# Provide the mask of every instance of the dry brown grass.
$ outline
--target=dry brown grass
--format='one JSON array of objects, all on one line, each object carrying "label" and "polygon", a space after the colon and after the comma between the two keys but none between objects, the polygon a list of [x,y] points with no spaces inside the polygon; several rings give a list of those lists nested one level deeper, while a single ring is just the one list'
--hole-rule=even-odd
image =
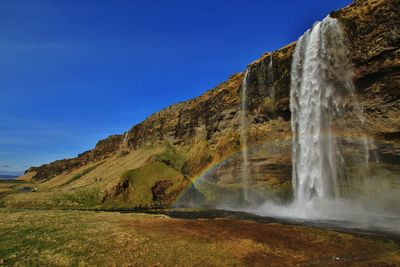
[{"label": "dry brown grass", "polygon": [[349,266],[357,264],[367,266],[372,263],[378,266],[391,263],[400,265],[399,246],[393,242],[324,230],[298,226],[290,226],[278,224],[263,224],[252,222],[226,219],[204,220],[192,220],[174,219],[161,215],[130,214],[84,211],[30,211],[1,209],[0,234],[0,262],[6,265],[47,265],[68,266],[72,265],[143,266],[307,266]]}]

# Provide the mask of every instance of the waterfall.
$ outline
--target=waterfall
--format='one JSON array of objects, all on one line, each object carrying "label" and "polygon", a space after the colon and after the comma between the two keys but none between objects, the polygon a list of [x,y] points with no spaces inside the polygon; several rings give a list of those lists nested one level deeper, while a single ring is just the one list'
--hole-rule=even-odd
[{"label": "waterfall", "polygon": [[273,54],[271,54],[270,59],[270,63],[269,61],[267,72],[269,77],[269,81],[271,85],[270,92],[270,97],[275,107],[275,102],[276,98],[275,93],[274,79],[273,64]]},{"label": "waterfall", "polygon": [[[352,71],[346,39],[338,20],[328,17],[317,23],[298,40],[292,59],[290,101],[292,136],[292,179],[294,198],[290,205],[271,199],[256,207],[249,206],[246,211],[265,216],[311,220],[326,220],[330,222],[336,221],[340,227],[378,228],[398,232],[399,218],[396,200],[397,190],[381,184],[369,169],[369,162],[375,159],[369,156],[369,150],[376,150],[373,140],[369,138],[362,107],[356,100],[352,78]],[[388,201],[384,194],[389,195],[392,200]],[[379,161],[377,156],[374,161]]]},{"label": "waterfall", "polygon": [[242,182],[243,194],[244,200],[248,201],[248,192],[249,174],[250,176],[249,167],[248,145],[247,134],[247,88],[249,77],[249,70],[247,69],[244,76],[242,84],[241,107],[242,111],[241,112],[241,128],[242,150],[242,167],[241,165],[242,178],[241,176]]},{"label": "waterfall", "polygon": [[271,100],[272,110],[272,117],[275,118],[276,118],[276,106],[275,108],[276,102],[276,96],[274,82],[273,62],[273,54],[271,54],[269,63],[267,69],[268,81],[270,85],[269,92],[269,96]]},{"label": "waterfall", "polygon": [[[258,116],[260,111],[266,115],[271,113],[270,102],[276,100],[274,82],[279,82],[281,77],[276,76],[279,71],[273,72],[274,68],[280,67],[277,56],[247,68],[240,89],[241,102],[239,115],[241,146],[241,154],[235,154],[229,162],[225,160],[216,170],[211,170],[196,181],[196,187],[205,197],[204,203],[209,202],[211,207],[245,212],[265,216],[307,222],[354,229],[380,229],[399,232],[400,219],[398,208],[398,188],[391,188],[390,180],[379,179],[384,175],[389,174],[391,180],[397,171],[384,171],[380,177],[377,172],[383,167],[373,163],[374,155],[368,153],[376,150],[373,139],[369,138],[362,106],[356,100],[350,56],[344,32],[336,19],[328,17],[317,23],[298,40],[292,57],[290,99],[292,138],[292,167],[293,201],[289,201],[291,190],[284,186],[269,187],[269,183],[284,176],[274,170],[276,160],[286,160],[288,144],[285,139],[274,144],[272,139],[264,146],[248,148],[251,115]],[[273,115],[265,124],[254,125],[254,130],[265,125],[272,127],[276,126]],[[253,107],[253,102],[266,106],[251,113],[249,106]],[[240,169],[241,178],[227,175]],[[237,184],[231,186],[236,179],[241,186],[239,192]],[[264,177],[259,174],[267,164]],[[368,166],[371,162],[371,172]],[[376,154],[375,161],[379,160]]]},{"label": "waterfall", "polygon": [[[345,162],[340,144],[335,135],[333,125],[335,120],[339,118],[351,107],[358,117],[360,122],[363,123],[362,110],[354,99],[354,86],[352,82],[352,72],[344,34],[337,20],[327,16],[323,21],[317,23],[298,40],[293,57],[291,75],[290,107],[292,116],[291,123],[293,136],[292,141],[292,180],[296,204],[304,205],[313,199],[333,199],[341,196],[340,182],[346,179]],[[366,163],[368,165],[368,147],[363,152]]]}]

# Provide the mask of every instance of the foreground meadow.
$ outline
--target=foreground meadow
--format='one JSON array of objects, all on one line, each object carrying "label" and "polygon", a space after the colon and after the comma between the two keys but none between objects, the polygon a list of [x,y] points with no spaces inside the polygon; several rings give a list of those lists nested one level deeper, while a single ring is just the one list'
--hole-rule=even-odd
[{"label": "foreground meadow", "polygon": [[50,266],[80,266],[91,265],[124,266],[237,266],[241,265],[260,266],[400,266],[399,243],[381,238],[363,236],[301,226],[292,226],[273,223],[265,224],[248,221],[225,219],[205,219],[195,220],[170,218],[164,215],[70,210],[23,210],[2,208],[0,212],[0,265],[8,266],[12,265],[23,266],[41,265]]}]

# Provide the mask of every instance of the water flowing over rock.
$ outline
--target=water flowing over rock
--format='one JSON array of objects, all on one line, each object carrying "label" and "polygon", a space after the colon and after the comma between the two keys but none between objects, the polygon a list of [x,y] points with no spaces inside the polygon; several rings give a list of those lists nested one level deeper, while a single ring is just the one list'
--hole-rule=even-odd
[{"label": "water flowing over rock", "polygon": [[241,116],[241,129],[242,151],[242,164],[241,169],[242,173],[243,195],[245,201],[249,201],[248,192],[248,188],[250,172],[250,167],[248,147],[247,126],[247,88],[249,72],[246,69],[245,77],[244,75],[242,86],[241,107],[242,105]]},{"label": "water flowing over rock", "polygon": [[275,106],[276,104],[276,97],[274,81],[273,61],[273,55],[271,55],[270,60],[268,67],[268,72],[271,86],[270,87],[270,97],[272,102],[272,106],[273,118],[276,118]]},{"label": "water flowing over rock", "polygon": [[[340,183],[349,178],[345,172],[346,165],[342,150],[333,128],[333,121],[339,119],[348,109],[353,109],[357,115],[362,130],[364,121],[361,110],[354,96],[354,86],[352,80],[352,71],[345,37],[338,20],[328,17],[321,22],[318,22],[299,39],[293,57],[291,77],[290,107],[292,116],[291,121],[293,134],[292,151],[293,174],[292,178],[295,195],[295,201],[305,204],[313,198],[335,198],[340,197]],[[368,164],[368,149],[364,149],[365,164]]]},{"label": "water flowing over rock", "polygon": [[[328,16],[322,21],[314,24],[297,42],[292,59],[290,100],[292,139],[292,181],[294,197],[292,204],[283,204],[268,200],[258,207],[249,207],[248,211],[264,215],[297,219],[329,221],[333,225],[342,225],[341,221],[348,221],[346,227],[374,228],[398,233],[399,211],[393,204],[399,189],[382,186],[385,182],[382,176],[381,185],[377,184],[377,172],[371,174],[369,166],[375,145],[370,137],[362,107],[357,99],[353,82],[353,67],[350,60],[351,56],[346,33],[337,19]],[[375,157],[374,168],[385,168],[385,165],[380,165],[377,157]],[[391,195],[391,202],[379,196],[381,194]]]}]

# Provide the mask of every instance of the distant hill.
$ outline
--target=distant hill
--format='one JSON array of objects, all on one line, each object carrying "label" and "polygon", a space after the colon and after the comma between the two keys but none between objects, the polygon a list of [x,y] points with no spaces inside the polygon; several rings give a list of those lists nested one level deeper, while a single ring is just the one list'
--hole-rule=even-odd
[{"label": "distant hill", "polygon": [[0,180],[10,180],[18,178],[20,176],[10,175],[4,175],[0,174]]}]

